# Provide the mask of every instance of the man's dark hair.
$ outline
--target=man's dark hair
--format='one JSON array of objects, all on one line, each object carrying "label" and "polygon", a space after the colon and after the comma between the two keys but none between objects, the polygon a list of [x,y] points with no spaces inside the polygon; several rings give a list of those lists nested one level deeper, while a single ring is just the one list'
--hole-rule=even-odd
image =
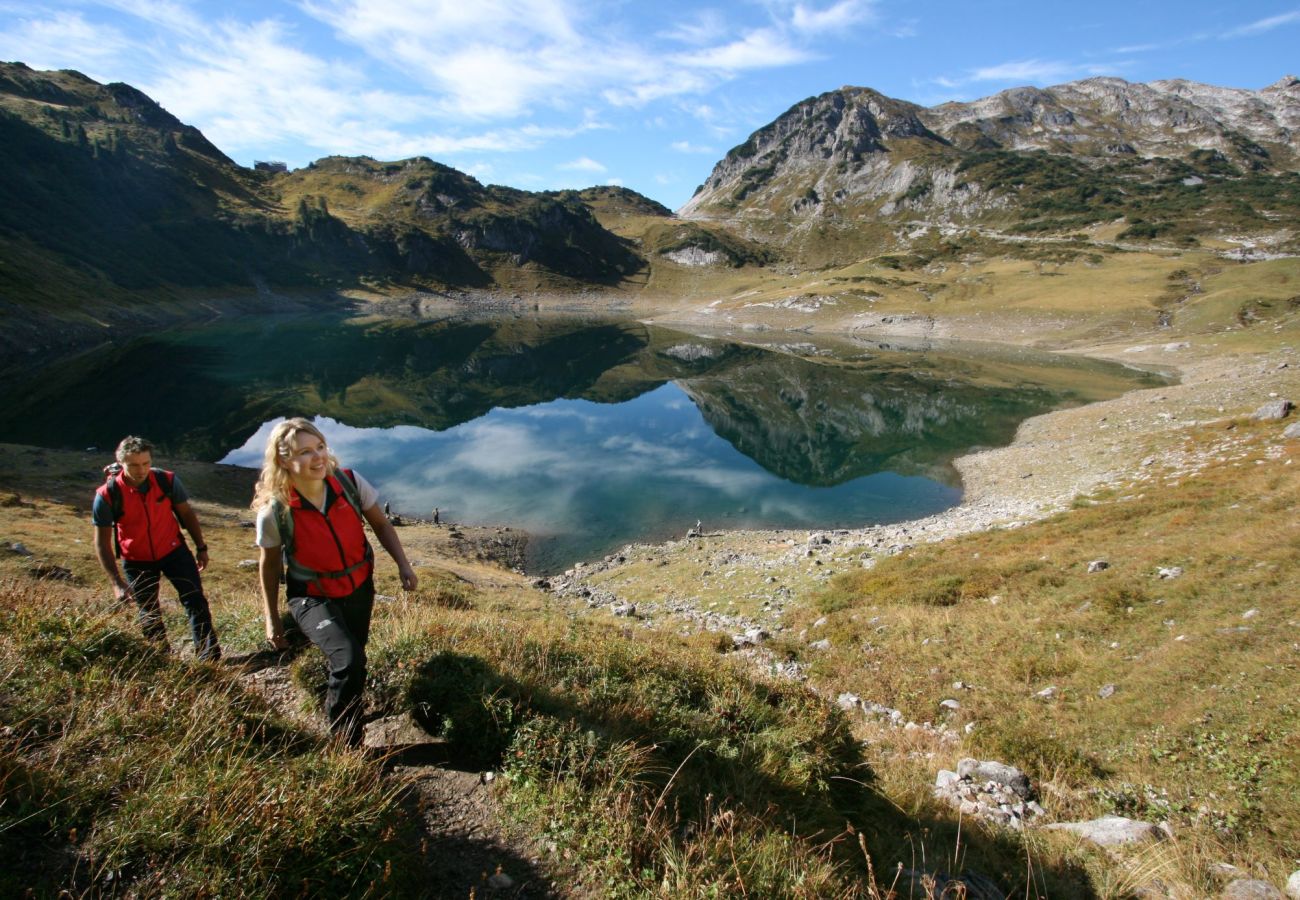
[{"label": "man's dark hair", "polygon": [[130,435],[123,438],[117,447],[115,457],[119,463],[124,463],[127,455],[145,452],[152,454],[154,447],[147,439],[139,436]]}]

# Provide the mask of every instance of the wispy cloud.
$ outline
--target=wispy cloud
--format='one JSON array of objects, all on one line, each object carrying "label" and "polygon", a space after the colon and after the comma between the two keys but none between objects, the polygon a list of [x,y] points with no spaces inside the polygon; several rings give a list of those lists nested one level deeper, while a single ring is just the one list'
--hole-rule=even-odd
[{"label": "wispy cloud", "polygon": [[697,154],[713,155],[717,152],[714,147],[694,144],[689,141],[684,140],[674,142],[670,145],[673,150],[680,153]]},{"label": "wispy cloud", "polygon": [[0,33],[0,59],[20,60],[36,68],[76,68],[94,77],[101,66],[107,67],[131,48],[131,42],[119,30],[109,25],[89,22],[79,11],[55,11],[46,16],[17,19],[9,30]]},{"label": "wispy cloud", "polygon": [[1226,38],[1235,38],[1246,37],[1261,34],[1288,25],[1300,24],[1300,10],[1286,13],[1262,19],[1256,21],[1225,32],[1222,36]]},{"label": "wispy cloud", "polygon": [[1058,60],[1031,59],[1014,61],[976,68],[960,75],[950,75],[938,76],[929,80],[930,84],[937,85],[949,91],[958,92],[972,85],[1001,84],[1012,86],[1025,84],[1040,85],[1057,84],[1077,79],[1102,75],[1117,75],[1122,73],[1126,64],[1121,61],[1102,63],[1076,63]]},{"label": "wispy cloud", "polygon": [[602,173],[608,170],[606,166],[588,157],[584,156],[577,159],[558,165],[557,168],[567,171],[575,171],[595,173]]},{"label": "wispy cloud", "polygon": [[1033,60],[1014,61],[977,69],[969,75],[969,80],[984,82],[994,81],[1045,82],[1067,80],[1079,71],[1079,67],[1065,62],[1031,59]]},{"label": "wispy cloud", "polygon": [[807,34],[821,34],[826,32],[843,30],[863,23],[876,21],[877,16],[874,4],[863,0],[843,0],[825,8],[819,8],[802,3],[796,3],[790,21],[795,30]]}]

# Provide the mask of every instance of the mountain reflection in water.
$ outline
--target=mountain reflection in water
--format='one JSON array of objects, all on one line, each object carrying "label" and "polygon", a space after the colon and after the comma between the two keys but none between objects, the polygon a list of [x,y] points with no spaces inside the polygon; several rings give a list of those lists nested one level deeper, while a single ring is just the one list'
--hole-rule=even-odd
[{"label": "mountain reflection in water", "polygon": [[546,319],[346,322],[318,317],[255,319],[165,333],[85,356],[23,384],[5,386],[10,398],[0,419],[4,440],[53,446],[109,446],[125,432],[147,434],[170,455],[257,465],[270,425],[286,415],[316,416],[342,459],[375,482],[396,511],[427,517],[435,505],[456,521],[515,525],[530,531],[530,568],[548,571],[636,540],[680,535],[699,518],[709,527],[829,527],[914,518],[941,510],[960,498],[951,460],[975,447],[1005,445],[1023,419],[1047,410],[1110,396],[1159,379],[1113,365],[1004,348],[920,345],[905,348],[861,341],[766,338],[691,335],[634,322]]}]

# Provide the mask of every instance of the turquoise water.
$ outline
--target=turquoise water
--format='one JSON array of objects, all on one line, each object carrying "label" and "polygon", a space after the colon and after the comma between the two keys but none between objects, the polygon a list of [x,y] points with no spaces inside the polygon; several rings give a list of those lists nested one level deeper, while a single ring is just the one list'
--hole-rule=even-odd
[{"label": "turquoise water", "polygon": [[123,433],[144,433],[168,455],[257,466],[268,429],[285,415],[315,416],[341,460],[373,481],[395,512],[427,518],[437,506],[446,521],[517,526],[530,532],[528,566],[548,572],[609,552],[628,542],[681,536],[699,520],[706,529],[749,527],[821,528],[903,520],[935,513],[958,502],[961,490],[950,460],[975,448],[1005,444],[1027,416],[1160,382],[1155,377],[1111,365],[999,347],[816,340],[805,336],[688,334],[624,320],[528,319],[351,322],[317,317],[262,318],[163,333],[102,350],[23,383],[3,386],[12,400],[0,414],[2,440],[45,446],[111,446]]}]

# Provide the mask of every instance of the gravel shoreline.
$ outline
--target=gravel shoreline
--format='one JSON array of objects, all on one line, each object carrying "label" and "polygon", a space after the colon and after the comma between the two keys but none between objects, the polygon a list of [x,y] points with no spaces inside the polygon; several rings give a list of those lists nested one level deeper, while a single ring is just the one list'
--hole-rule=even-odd
[{"label": "gravel shoreline", "polygon": [[619,612],[636,603],[624,589],[623,574],[648,561],[703,567],[703,575],[744,575],[731,583],[738,595],[747,588],[742,583],[757,576],[767,582],[788,584],[787,600],[811,583],[825,583],[848,559],[869,567],[877,557],[891,555],[919,543],[936,542],[993,528],[1017,528],[1067,509],[1080,497],[1110,487],[1173,483],[1194,474],[1213,460],[1231,456],[1237,439],[1226,427],[1222,439],[1190,445],[1182,438],[1186,429],[1247,416],[1274,398],[1300,399],[1300,357],[1290,346],[1259,353],[1228,354],[1182,345],[1127,345],[1073,348],[1067,351],[1179,374],[1180,382],[1136,390],[1112,399],[1045,414],[1023,421],[1010,445],[976,452],[954,461],[965,488],[960,504],[930,517],[894,523],[811,533],[804,529],[711,531],[660,544],[634,543],[598,561],[577,564],[567,572],[538,582],[561,596],[645,620],[666,613],[721,632],[778,626],[785,603],[779,597],[757,609],[714,610],[699,597],[672,597],[640,603],[633,613]]}]

